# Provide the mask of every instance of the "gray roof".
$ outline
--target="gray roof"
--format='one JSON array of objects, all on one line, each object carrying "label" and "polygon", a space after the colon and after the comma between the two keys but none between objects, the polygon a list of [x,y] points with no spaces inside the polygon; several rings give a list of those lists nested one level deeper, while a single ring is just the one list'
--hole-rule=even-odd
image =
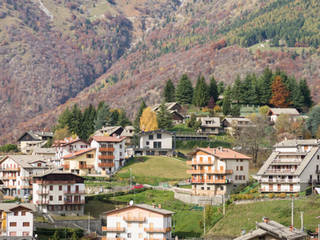
[{"label": "gray roof", "polygon": [[164,215],[171,215],[175,213],[175,212],[168,210],[151,206],[152,205],[142,204],[133,204],[132,206],[128,206],[120,209],[115,209],[104,213],[107,214],[112,213],[118,211],[127,209],[136,207],[150,211],[158,213]]},{"label": "gray roof", "polygon": [[40,155],[7,155],[0,161],[4,161],[7,158],[9,158],[13,160],[23,168],[38,168],[31,165],[32,163],[39,162],[39,161],[46,162],[49,166],[49,162],[48,157],[47,157]]},{"label": "gray roof", "polygon": [[49,132],[37,131],[30,131],[26,132],[18,138],[18,142],[25,134],[29,134],[34,140],[37,140],[42,141],[42,137],[53,137],[53,132]]},{"label": "gray roof", "polygon": [[257,174],[259,177],[259,175],[263,175],[273,161],[276,157],[278,154],[278,152],[273,151],[267,160],[259,170]]},{"label": "gray roof", "polygon": [[268,222],[263,222],[257,223],[257,229],[244,235],[234,239],[235,240],[247,240],[251,239],[268,234],[273,236],[278,239],[286,239],[290,240],[299,239],[307,237],[307,234],[298,230],[293,228],[292,231],[290,228],[283,225],[277,222],[271,220]]},{"label": "gray roof", "polygon": [[121,136],[130,137],[132,137],[133,136],[135,132],[135,128],[132,126],[127,126],[123,128],[125,129],[124,130],[121,134]]},{"label": "gray roof", "polygon": [[51,174],[61,174],[70,175],[74,175],[79,177],[78,175],[70,172],[65,172],[61,170],[56,168],[51,168],[53,169],[46,170],[46,171],[42,173],[34,174],[33,177],[41,177]]},{"label": "gray roof", "polygon": [[252,121],[248,118],[226,118],[222,121],[228,121],[226,122],[232,123],[233,121],[236,122],[242,121],[246,122],[250,122]]},{"label": "gray roof", "polygon": [[103,128],[97,130],[94,134],[94,136],[102,136],[106,134],[111,135],[118,130],[122,128],[121,126],[106,126],[102,127]]},{"label": "gray roof", "polygon": [[[168,102],[166,103],[165,104],[166,108],[170,111],[176,104],[180,104],[176,102]],[[159,107],[160,109],[161,104],[155,104],[152,108],[153,111],[158,111]]]},{"label": "gray roof", "polygon": [[10,212],[11,210],[11,209],[21,206],[29,209],[34,212],[35,210],[36,212],[36,209],[34,205],[30,203],[0,203],[0,210],[7,212]]},{"label": "gray roof", "polygon": [[292,139],[294,140],[284,140],[276,144],[274,147],[297,147],[299,145],[303,145],[318,146],[320,145],[319,141],[316,139],[305,139],[301,140],[297,139]]},{"label": "gray roof", "polygon": [[269,113],[271,112],[272,113],[276,115],[284,114],[291,115],[300,115],[298,111],[296,110],[298,109],[292,108],[270,108]]},{"label": "gray roof", "polygon": [[40,154],[38,155],[45,154],[55,154],[56,152],[55,148],[38,148],[40,147],[36,148],[33,150],[33,154]]},{"label": "gray roof", "polygon": [[[220,119],[219,117],[199,117],[196,119],[201,121],[201,126],[204,127],[219,127],[221,126]],[[207,121],[211,121],[214,123],[210,124],[206,124]]]}]

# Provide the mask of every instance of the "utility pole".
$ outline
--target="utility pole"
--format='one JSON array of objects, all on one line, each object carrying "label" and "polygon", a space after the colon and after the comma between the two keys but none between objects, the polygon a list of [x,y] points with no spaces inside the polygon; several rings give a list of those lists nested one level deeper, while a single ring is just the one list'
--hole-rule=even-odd
[{"label": "utility pole", "polygon": [[293,228],[294,224],[294,200],[292,196],[291,207],[291,225]]},{"label": "utility pole", "polygon": [[304,221],[303,217],[303,213],[305,213],[301,211],[300,214],[301,212],[301,229],[300,229],[303,233],[304,229],[304,223],[303,219]]}]

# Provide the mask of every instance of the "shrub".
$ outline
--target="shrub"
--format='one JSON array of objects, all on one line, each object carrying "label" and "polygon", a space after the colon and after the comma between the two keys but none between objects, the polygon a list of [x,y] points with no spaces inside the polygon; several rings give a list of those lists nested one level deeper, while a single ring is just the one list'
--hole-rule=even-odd
[{"label": "shrub", "polygon": [[270,199],[274,198],[275,194],[274,196],[274,193],[269,193],[268,196]]},{"label": "shrub", "polygon": [[286,193],[280,193],[279,196],[281,198],[286,198]]}]

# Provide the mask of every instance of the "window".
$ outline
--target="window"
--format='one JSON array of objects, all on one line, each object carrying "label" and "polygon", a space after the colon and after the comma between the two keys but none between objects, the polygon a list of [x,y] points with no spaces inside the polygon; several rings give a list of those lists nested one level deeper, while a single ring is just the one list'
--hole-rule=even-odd
[{"label": "window", "polygon": [[131,233],[127,233],[127,237],[130,238],[131,238]]},{"label": "window", "polygon": [[41,163],[37,163],[37,166],[40,167],[41,167]]},{"label": "window", "polygon": [[28,232],[23,232],[23,236],[29,236],[31,234]]},{"label": "window", "polygon": [[59,185],[59,191],[62,191],[62,185]]},{"label": "window", "polygon": [[17,225],[17,223],[15,222],[10,222],[10,227],[16,227]]},{"label": "window", "polygon": [[25,216],[26,215],[26,211],[22,211],[21,214],[21,216]]},{"label": "window", "polygon": [[59,196],[59,201],[62,201],[62,196]]},{"label": "window", "polygon": [[237,172],[239,169],[239,167],[237,165],[236,168]]},{"label": "window", "polygon": [[243,171],[243,166],[240,166],[240,171]]},{"label": "window", "polygon": [[204,187],[201,187],[201,190],[204,190]]},{"label": "window", "polygon": [[50,191],[53,191],[53,187],[54,186],[50,185]]},{"label": "window", "polygon": [[235,175],[235,180],[238,180],[238,175]]},{"label": "window", "polygon": [[16,232],[10,232],[9,235],[12,236],[16,236]]},{"label": "window", "polygon": [[14,211],[14,216],[18,216],[18,211],[16,211],[15,213]]},{"label": "window", "polygon": [[159,132],[157,135],[157,139],[161,139],[162,136]]},{"label": "window", "polygon": [[49,199],[51,201],[53,201],[53,196],[50,196]]},{"label": "window", "polygon": [[146,145],[149,145],[149,141],[146,141]]},{"label": "window", "polygon": [[120,144],[120,149],[122,149],[122,144]]},{"label": "window", "polygon": [[23,222],[23,226],[26,227],[30,226],[30,222]]},{"label": "window", "polygon": [[161,142],[153,142],[153,148],[161,148]]},{"label": "window", "polygon": [[243,180],[245,180],[245,174],[243,177]]},{"label": "window", "polygon": [[220,186],[220,190],[224,190],[224,187],[222,186]]},{"label": "window", "polygon": [[207,187],[207,190],[210,190],[210,187]]},{"label": "window", "polygon": [[86,158],[93,158],[93,154],[88,154],[87,153]]},{"label": "window", "polygon": [[149,135],[149,140],[153,140],[153,135]]}]

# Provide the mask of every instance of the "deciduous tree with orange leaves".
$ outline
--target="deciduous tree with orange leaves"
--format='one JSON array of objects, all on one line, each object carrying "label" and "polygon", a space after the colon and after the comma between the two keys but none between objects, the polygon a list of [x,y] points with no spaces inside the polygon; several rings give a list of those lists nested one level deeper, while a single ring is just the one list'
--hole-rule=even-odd
[{"label": "deciduous tree with orange leaves", "polygon": [[289,102],[289,97],[290,93],[285,85],[282,80],[281,75],[280,77],[279,75],[274,78],[271,88],[272,86],[272,97],[270,100],[270,104],[271,104],[276,107],[288,107],[290,103]]}]

